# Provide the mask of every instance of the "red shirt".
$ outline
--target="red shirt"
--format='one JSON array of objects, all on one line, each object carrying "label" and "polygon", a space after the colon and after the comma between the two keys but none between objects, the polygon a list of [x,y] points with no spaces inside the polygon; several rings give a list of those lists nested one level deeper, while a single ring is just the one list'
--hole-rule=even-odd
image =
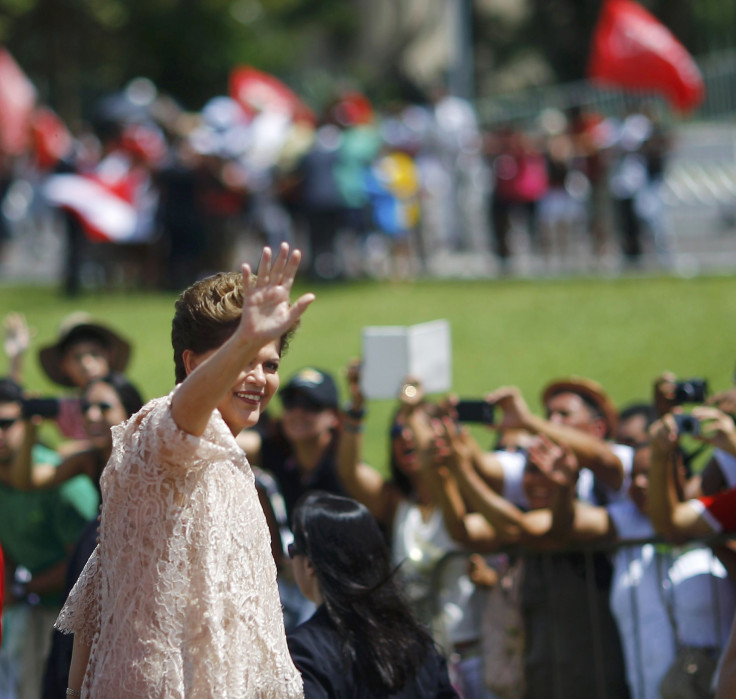
[{"label": "red shirt", "polygon": [[731,532],[736,531],[736,487],[711,496],[704,496],[697,499],[705,506],[705,512],[709,515],[708,519],[715,520],[721,527],[723,532]]}]

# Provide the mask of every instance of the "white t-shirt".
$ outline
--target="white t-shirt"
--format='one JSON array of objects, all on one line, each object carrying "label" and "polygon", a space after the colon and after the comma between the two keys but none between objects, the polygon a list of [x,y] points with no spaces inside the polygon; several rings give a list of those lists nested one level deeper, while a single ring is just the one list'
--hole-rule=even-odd
[{"label": "white t-shirt", "polygon": [[[618,624],[626,661],[628,680],[633,699],[659,699],[659,683],[675,657],[675,635],[668,608],[672,610],[681,642],[686,645],[724,648],[736,605],[733,583],[728,580],[725,569],[710,549],[699,547],[674,547],[646,544],[619,548],[614,557],[614,571],[611,593],[611,608]],[[621,541],[655,537],[655,533],[649,519],[629,500],[613,503],[607,509]]]},{"label": "white t-shirt", "polygon": [[399,571],[407,596],[421,620],[434,626],[436,641],[452,645],[463,642],[480,640],[483,598],[482,593],[469,579],[467,556],[458,556],[451,559],[445,564],[442,575],[438,582],[440,617],[432,619],[431,580],[436,564],[447,552],[463,550],[461,546],[452,538],[446,528],[441,508],[436,506],[427,521],[423,521],[421,509],[410,500],[402,500],[397,509],[394,521],[392,544],[392,558],[394,565],[401,565]]},{"label": "white t-shirt", "polygon": [[732,488],[736,486],[736,456],[720,449],[715,449],[713,456],[716,460],[725,480],[727,488]]}]

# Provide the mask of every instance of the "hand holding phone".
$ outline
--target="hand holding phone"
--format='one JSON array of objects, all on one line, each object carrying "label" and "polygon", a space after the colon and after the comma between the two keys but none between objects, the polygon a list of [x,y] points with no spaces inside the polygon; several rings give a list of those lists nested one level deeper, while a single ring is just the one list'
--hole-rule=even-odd
[{"label": "hand holding phone", "polygon": [[463,422],[487,424],[494,424],[494,405],[484,400],[460,400],[455,406],[458,421]]}]

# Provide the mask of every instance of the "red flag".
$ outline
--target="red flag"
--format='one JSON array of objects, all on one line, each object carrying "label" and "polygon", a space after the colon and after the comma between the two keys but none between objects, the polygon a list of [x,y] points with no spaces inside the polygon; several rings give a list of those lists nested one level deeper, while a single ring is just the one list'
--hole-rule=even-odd
[{"label": "red flag", "polygon": [[52,205],[72,212],[78,217],[88,238],[95,242],[128,243],[150,242],[155,232],[153,223],[156,201],[155,193],[152,188],[150,178],[144,169],[133,167],[130,159],[122,152],[114,152],[103,159],[93,173],[52,175],[45,182],[43,192],[47,202]]},{"label": "red flag", "polygon": [[34,107],[36,95],[34,87],[12,57],[4,48],[0,47],[0,151],[13,155],[18,155],[25,150],[29,142],[29,120]]},{"label": "red flag", "polygon": [[31,119],[30,128],[38,166],[43,170],[50,170],[72,151],[73,143],[72,137],[65,124],[55,112],[47,107],[39,107],[34,112]]},{"label": "red flag", "polygon": [[262,111],[270,111],[289,115],[295,122],[306,122],[314,124],[316,120],[312,111],[291,89],[274,76],[249,66],[241,66],[232,70],[229,80],[229,92],[231,97],[237,101],[249,115]]},{"label": "red flag", "polygon": [[682,111],[690,111],[700,104],[704,96],[704,87],[701,74],[690,54],[663,24],[633,0],[605,0],[594,34],[588,68],[589,78],[593,81],[628,88],[652,90],[660,93],[676,108]]}]

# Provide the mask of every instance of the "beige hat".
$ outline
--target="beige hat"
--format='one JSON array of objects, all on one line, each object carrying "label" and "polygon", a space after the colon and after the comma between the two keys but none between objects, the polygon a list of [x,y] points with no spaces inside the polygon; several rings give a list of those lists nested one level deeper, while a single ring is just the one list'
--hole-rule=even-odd
[{"label": "beige hat", "polygon": [[553,381],[544,388],[542,395],[542,403],[546,405],[547,401],[554,395],[567,392],[579,395],[595,404],[603,415],[607,428],[606,438],[613,438],[618,425],[618,411],[614,403],[608,396],[600,384],[590,379],[574,376]]},{"label": "beige hat", "polygon": [[41,348],[39,358],[42,367],[47,376],[56,383],[68,387],[74,387],[73,381],[61,370],[61,360],[69,344],[78,340],[91,338],[100,341],[109,351],[109,367],[111,371],[124,372],[129,360],[131,351],[131,344],[119,335],[105,326],[93,320],[89,314],[82,312],[75,312],[64,318],[60,324],[58,337],[55,343]]}]

